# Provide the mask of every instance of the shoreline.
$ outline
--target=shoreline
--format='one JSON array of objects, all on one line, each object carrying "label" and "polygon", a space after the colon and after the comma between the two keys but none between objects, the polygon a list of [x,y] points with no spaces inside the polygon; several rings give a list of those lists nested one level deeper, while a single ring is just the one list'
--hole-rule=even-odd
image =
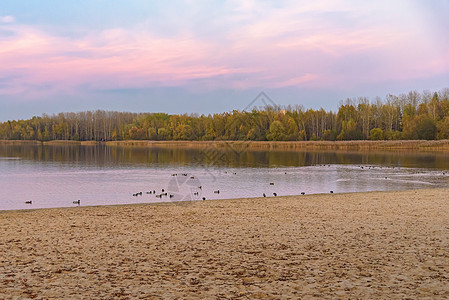
[{"label": "shoreline", "polygon": [[407,189],[401,190],[379,191],[346,192],[338,193],[325,193],[289,195],[261,197],[248,197],[238,198],[216,199],[180,201],[141,202],[137,203],[94,205],[80,205],[56,207],[38,208],[9,209],[3,210],[0,209],[0,217],[3,213],[14,212],[30,212],[44,210],[56,210],[90,208],[116,208],[131,206],[129,207],[148,206],[187,206],[199,202],[222,201],[224,202],[229,201],[252,200],[258,200],[274,198],[277,199],[286,200],[300,198],[311,198],[327,196],[333,197],[338,196],[347,196],[362,195],[367,196],[373,193],[385,193],[385,194],[406,192],[419,191],[428,191],[441,190],[449,192],[449,188],[440,188],[442,187],[430,188]]},{"label": "shoreline", "polygon": [[[31,212],[39,210],[49,210],[91,208],[100,208],[104,207],[108,208],[134,206],[161,206],[168,205],[183,206],[193,204],[197,202],[222,201],[235,201],[244,200],[265,199],[274,198],[285,199],[301,197],[305,198],[307,197],[322,196],[330,194],[328,193],[317,193],[319,194],[292,195],[261,197],[232,198],[224,199],[218,199],[196,200],[185,201],[147,202],[120,204],[96,205],[84,205],[65,207],[34,208],[33,207],[22,209],[0,210],[0,214],[10,212]],[[398,190],[394,191],[372,191],[356,192],[336,193],[333,195],[346,195],[359,194],[380,193],[403,192],[412,190]],[[441,188],[435,188],[433,189],[425,188],[425,190],[443,189]]]},{"label": "shoreline", "polygon": [[449,189],[423,189],[391,192],[371,192],[196,201],[176,205],[172,203],[149,203],[120,205],[2,211],[0,215],[0,298],[150,298],[154,299],[177,298],[236,298],[267,299],[288,297],[293,298],[387,298],[392,299],[415,298],[449,298],[449,256],[446,250],[449,245]]},{"label": "shoreline", "polygon": [[100,142],[94,141],[68,141],[58,140],[45,142],[22,140],[0,140],[0,145],[71,145],[92,146],[101,145],[121,147],[143,147],[148,148],[155,147],[204,149],[213,148],[225,148],[229,147],[241,149],[256,150],[286,150],[293,151],[316,150],[339,151],[389,151],[434,152],[449,152],[449,140],[406,140],[384,141],[354,140],[356,141],[280,141],[276,142],[270,141],[163,141],[141,140],[113,141]]}]

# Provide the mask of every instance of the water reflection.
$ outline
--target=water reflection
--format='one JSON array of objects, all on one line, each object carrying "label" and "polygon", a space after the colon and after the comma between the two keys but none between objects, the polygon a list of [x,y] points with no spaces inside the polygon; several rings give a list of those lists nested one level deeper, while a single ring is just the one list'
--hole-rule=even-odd
[{"label": "water reflection", "polygon": [[347,152],[311,151],[264,151],[256,150],[234,151],[230,149],[208,149],[204,150],[198,149],[125,147],[109,146],[99,146],[47,145],[43,146],[33,145],[0,145],[0,157],[7,158],[18,158],[41,162],[73,163],[100,166],[135,165],[184,166],[191,166],[198,165],[224,167],[254,167],[259,168],[305,166],[332,164],[376,165],[409,167],[445,170],[449,168],[449,155],[445,153],[431,152],[427,153],[405,152]]},{"label": "water reflection", "polygon": [[[96,205],[170,201],[184,198],[190,195],[194,199],[218,199],[250,197],[272,196],[274,192],[279,195],[293,195],[317,193],[370,191],[379,190],[392,190],[447,186],[449,179],[449,156],[443,153],[429,153],[375,152],[371,153],[318,151],[312,152],[272,151],[235,151],[231,149],[212,149],[206,150],[171,148],[144,148],[97,146],[72,146],[0,145],[0,210],[9,209],[73,206],[73,201],[80,199],[83,205]],[[156,194],[145,194],[149,190],[156,190],[159,194],[164,189],[174,194],[173,199],[156,198]],[[144,192],[139,198],[132,195],[138,192]],[[33,200],[31,206],[24,203]],[[175,183],[175,187],[171,186],[170,182]],[[221,190],[217,195],[214,190]]]}]

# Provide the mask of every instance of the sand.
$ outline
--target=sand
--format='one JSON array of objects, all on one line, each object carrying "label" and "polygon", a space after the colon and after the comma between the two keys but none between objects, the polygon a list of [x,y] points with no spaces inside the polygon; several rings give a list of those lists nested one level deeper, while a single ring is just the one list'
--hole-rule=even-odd
[{"label": "sand", "polygon": [[271,299],[324,298],[341,299],[370,298],[393,299],[416,298],[449,299],[449,190],[435,189],[399,192],[382,192],[206,201],[194,202],[182,204],[108,206],[0,212],[0,299],[25,298],[50,299],[72,298],[219,299]]}]

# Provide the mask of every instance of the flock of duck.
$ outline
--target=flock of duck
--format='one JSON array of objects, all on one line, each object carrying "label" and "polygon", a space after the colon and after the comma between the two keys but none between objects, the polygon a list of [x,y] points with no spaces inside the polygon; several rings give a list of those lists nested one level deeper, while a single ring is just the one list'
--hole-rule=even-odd
[{"label": "flock of duck", "polygon": [[[155,195],[156,198],[161,198],[166,197],[171,198],[175,197],[175,195],[166,191],[163,187],[160,192],[156,192],[154,189],[146,192],[147,195]],[[143,196],[143,192],[142,191],[131,194],[134,197]],[[72,201],[74,205],[75,204],[79,205],[81,204],[81,200]],[[214,190],[213,193],[216,194],[220,194],[220,190]],[[27,200],[29,201],[25,201],[25,204],[32,204],[32,200]],[[199,196],[199,192],[193,192],[194,197],[195,196]],[[275,192],[271,193],[275,197],[279,195]],[[170,176],[174,176],[172,177],[178,176],[178,173],[175,173]],[[186,173],[182,173],[181,176],[188,176],[188,174]],[[270,182],[269,185],[274,186],[275,184],[274,182]],[[263,197],[267,197],[267,193],[263,193],[262,195]],[[202,186],[200,186],[196,187],[200,190],[202,190]],[[190,175],[190,179],[195,179],[195,177]],[[306,193],[301,191],[301,195],[305,195]],[[206,197],[202,197],[201,200],[206,200]],[[331,189],[330,194],[334,193]],[[235,175],[238,173],[234,172],[232,173]],[[225,171],[225,175],[229,172]],[[284,173],[287,174],[287,172]]]},{"label": "flock of duck", "polygon": [[[165,189],[161,189],[160,192],[156,192],[153,188],[153,190],[147,191],[146,194],[151,195],[155,195],[156,198],[162,198],[166,197],[170,198],[174,198],[175,194],[167,192]],[[360,169],[367,169],[369,170],[377,168],[383,169],[381,166],[372,166],[368,165],[366,166],[359,166]],[[131,194],[134,197],[143,196],[143,191]],[[33,200],[28,200],[23,203],[30,205],[33,204]],[[81,204],[81,200],[76,200],[72,203],[79,205]],[[193,193],[193,195],[199,197],[199,191]],[[220,194],[220,190],[214,190],[213,193]],[[186,173],[181,173],[180,176],[190,176]],[[270,182],[269,185],[274,187],[275,183],[274,182]],[[178,172],[171,175],[172,177],[178,176]],[[275,192],[271,193],[275,197],[279,195]],[[197,189],[202,191],[202,186],[198,186]],[[189,177],[191,180],[195,179],[194,175]],[[261,196],[266,197],[269,196],[265,193]],[[445,175],[449,173],[443,171],[442,174]],[[328,192],[332,194],[335,192],[332,190]],[[300,195],[305,195],[305,192],[301,192]],[[206,200],[206,197],[202,197],[201,200]],[[233,176],[237,174],[236,172],[232,172]],[[330,165],[318,165],[321,166],[326,166],[330,167]],[[228,174],[228,170],[223,173]],[[389,177],[385,177],[385,179],[390,179]],[[390,168],[395,169],[395,166]],[[287,172],[284,173],[287,174]]]},{"label": "flock of duck", "polygon": [[[146,194],[153,194],[157,197],[160,198],[164,197],[163,196],[172,198],[175,196],[172,194],[168,194],[168,192],[165,192],[165,189],[163,189],[162,188],[161,193],[157,194],[156,191],[157,190],[147,191]],[[134,197],[141,196],[143,195],[143,192],[138,192],[133,194]]]},{"label": "flock of duck", "polygon": [[[146,192],[146,194],[151,195],[155,195],[156,198],[164,198],[162,197],[174,198],[175,194],[167,192],[166,189],[162,188],[159,193],[154,190],[155,189]],[[142,196],[143,192],[139,191],[141,192],[133,193],[132,196],[135,197]],[[220,190],[214,190],[213,192],[216,194],[220,194]],[[193,192],[194,197],[195,196],[199,196],[199,192]],[[183,176],[187,177],[189,175],[186,173],[182,173],[181,176]],[[174,177],[178,176],[178,173],[175,173],[170,176]],[[202,190],[202,185],[198,186],[197,185],[197,189]],[[196,176],[191,176],[189,178],[194,181],[195,177]],[[202,200],[206,200],[206,197],[202,197]]]},{"label": "flock of duck", "polygon": [[[152,195],[151,194],[155,195],[155,197],[160,198],[167,197],[171,198],[175,197],[175,195],[171,193],[169,193],[164,189],[162,187],[161,192],[156,192],[156,190],[151,190],[146,192],[146,194]],[[135,197],[142,196],[143,192],[139,191],[141,192],[133,193],[132,196]],[[214,190],[213,192],[216,194],[220,194],[220,190]],[[275,197],[279,195],[275,191],[271,194]],[[195,196],[199,196],[199,192],[193,192],[194,197]],[[175,173],[171,175],[173,177],[178,176],[178,173]],[[188,176],[188,174],[186,173],[182,173],[181,176]],[[270,182],[269,185],[274,186],[275,184],[274,182]],[[262,195],[263,197],[267,197],[267,193],[263,193]],[[200,186],[196,187],[200,190],[202,190],[202,186]],[[190,179],[195,179],[195,177],[190,175]],[[301,195],[305,195],[306,193],[301,191]],[[206,197],[202,197],[202,200],[206,200]],[[330,193],[332,194],[335,192],[331,190]],[[232,174],[236,175],[238,173],[234,172]],[[229,172],[225,171],[224,173],[226,174]],[[287,174],[287,172],[284,173]]]}]

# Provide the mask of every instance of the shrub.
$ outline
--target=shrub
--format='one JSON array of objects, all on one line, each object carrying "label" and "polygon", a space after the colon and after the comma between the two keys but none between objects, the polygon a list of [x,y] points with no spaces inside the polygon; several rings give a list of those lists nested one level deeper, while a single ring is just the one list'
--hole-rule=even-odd
[{"label": "shrub", "polygon": [[384,134],[382,129],[378,128],[373,128],[370,132],[370,139],[373,140],[383,140],[384,138]]}]

